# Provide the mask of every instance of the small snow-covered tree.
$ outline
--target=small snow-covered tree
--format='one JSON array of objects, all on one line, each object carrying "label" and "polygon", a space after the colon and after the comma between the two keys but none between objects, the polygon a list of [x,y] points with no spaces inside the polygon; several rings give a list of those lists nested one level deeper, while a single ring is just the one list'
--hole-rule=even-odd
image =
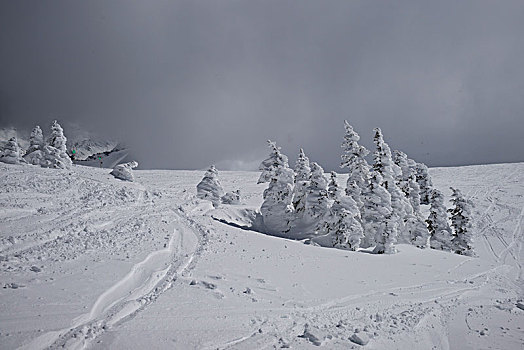
[{"label": "small snow-covered tree", "polygon": [[404,227],[407,232],[409,237],[411,237],[411,244],[412,244],[420,248],[429,248],[430,244],[430,234],[426,225],[423,219],[420,215],[413,214],[407,216],[404,220]]},{"label": "small snow-covered tree", "polygon": [[396,241],[397,229],[397,225],[392,216],[393,212],[391,204],[391,195],[383,186],[383,177],[376,171],[371,171],[370,180],[368,185],[362,193],[363,205],[361,212],[362,225],[364,230],[364,236],[361,242],[361,247],[366,248],[375,245],[375,252],[380,253],[395,253],[394,245]]},{"label": "small snow-covered tree", "polygon": [[472,241],[473,241],[472,232],[472,211],[473,205],[472,201],[464,197],[458,189],[451,188],[452,192],[452,197],[451,202],[455,206],[447,210],[451,215],[451,225],[453,228],[455,236],[452,241],[453,250],[458,254],[470,256],[474,256]]},{"label": "small snow-covered tree", "polygon": [[304,213],[305,209],[305,200],[307,192],[307,188],[309,184],[309,180],[311,175],[311,170],[310,166],[309,159],[305,154],[301,147],[299,154],[295,167],[295,183],[293,197],[293,204],[295,211],[297,219],[301,218]]},{"label": "small snow-covered tree", "polygon": [[396,221],[396,225],[389,224],[389,230],[395,227],[398,232],[398,242],[403,243],[412,244],[412,237],[409,229],[405,227],[405,223],[413,217],[413,209],[409,201],[397,185],[396,178],[400,176],[401,172],[400,168],[393,162],[391,151],[388,144],[384,141],[381,129],[375,128],[374,142],[376,147],[373,157],[374,158],[373,169],[381,175],[382,179],[382,184],[386,190],[390,193],[392,212],[390,216],[390,220]]},{"label": "small snow-covered tree", "polygon": [[233,191],[225,193],[226,194],[221,197],[221,201],[223,204],[236,205],[241,203],[241,197],[240,190],[235,190]]},{"label": "small snow-covered tree", "polygon": [[210,200],[215,207],[219,206],[221,198],[224,194],[224,191],[218,177],[218,171],[213,164],[206,172],[202,180],[197,186],[197,198],[203,199]]},{"label": "small snow-covered tree", "polygon": [[126,181],[134,182],[134,176],[132,170],[132,169],[137,167],[138,166],[138,162],[134,161],[126,163],[123,163],[116,165],[110,173],[112,175],[116,178]]},{"label": "small snow-covered tree", "polygon": [[326,213],[329,205],[327,190],[327,181],[324,175],[324,171],[321,166],[314,162],[311,165],[311,174],[309,186],[307,188],[307,192],[305,200],[305,204],[304,223],[309,224],[318,223]]},{"label": "small snow-covered tree", "polygon": [[431,178],[428,172],[428,168],[425,164],[421,163],[416,163],[416,180],[420,188],[420,203],[425,205],[430,204],[430,193],[433,187]]},{"label": "small snow-covered tree", "polygon": [[271,151],[270,156],[266,159],[260,164],[259,168],[262,172],[258,180],[257,184],[263,183],[270,182],[276,170],[282,167],[289,167],[288,162],[288,158],[286,155],[282,154],[279,147],[277,147],[276,143],[268,139],[268,145]]},{"label": "small snow-covered tree", "polygon": [[444,196],[438,189],[432,189],[430,197],[430,212],[427,220],[426,221],[428,229],[430,233],[430,248],[448,251],[452,251],[452,244],[453,234],[448,222],[447,211],[444,202]]},{"label": "small snow-covered tree", "polygon": [[330,188],[334,201],[333,205],[329,209],[327,213],[318,225],[318,233],[324,235],[330,235],[333,247],[344,249],[357,250],[360,246],[360,242],[363,236],[363,229],[361,223],[360,212],[356,202],[350,197],[342,194],[332,176],[332,180]]},{"label": "small snow-covered tree", "polygon": [[262,204],[260,211],[262,215],[264,224],[268,233],[274,234],[280,236],[284,236],[291,228],[292,223],[294,219],[294,208],[292,204],[294,176],[294,171],[283,165],[274,171],[269,186],[263,193],[264,201]]},{"label": "small snow-covered tree", "polygon": [[354,199],[359,207],[363,204],[360,198],[361,192],[368,184],[369,166],[364,157],[370,153],[364,146],[359,145],[360,136],[356,133],[351,125],[345,120],[344,123],[345,131],[344,140],[342,144],[343,152],[342,157],[341,168],[348,168],[349,171],[346,190],[346,194]]},{"label": "small snow-covered tree", "polygon": [[17,140],[16,136],[12,136],[9,140],[5,146],[4,151],[2,157],[0,157],[0,161],[5,162],[3,163],[15,164],[26,163],[26,161],[20,156],[21,150]]},{"label": "small snow-covered tree", "polygon": [[43,134],[41,129],[38,125],[33,128],[33,129],[30,136],[30,145],[26,153],[27,154],[29,154],[37,150],[41,150],[43,148],[44,144],[44,139]]}]

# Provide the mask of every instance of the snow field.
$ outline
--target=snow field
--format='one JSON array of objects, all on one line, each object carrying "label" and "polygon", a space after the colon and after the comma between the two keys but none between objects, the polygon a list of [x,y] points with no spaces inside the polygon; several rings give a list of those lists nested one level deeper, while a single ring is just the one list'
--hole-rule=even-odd
[{"label": "snow field", "polygon": [[[318,348],[343,349],[364,347],[370,349],[520,349],[524,341],[524,313],[515,304],[524,297],[522,278],[522,233],[524,163],[469,167],[430,169],[434,184],[449,199],[449,186],[456,186],[475,201],[474,244],[478,259],[401,244],[397,245],[398,255],[377,255],[318,247],[234,227],[212,219],[217,216],[246,226],[250,221],[251,209],[260,208],[265,184],[256,185],[259,173],[220,171],[220,179],[225,191],[240,188],[243,203],[239,206],[222,205],[215,210],[210,202],[196,199],[196,186],[204,173],[200,171],[135,171],[135,183],[117,181],[106,170],[76,166],[67,171],[26,166],[1,165],[0,262],[2,288],[0,292],[0,343],[3,348],[91,348],[95,349],[170,348],[248,349],[261,348]],[[343,185],[347,177],[339,176],[337,180]]]}]

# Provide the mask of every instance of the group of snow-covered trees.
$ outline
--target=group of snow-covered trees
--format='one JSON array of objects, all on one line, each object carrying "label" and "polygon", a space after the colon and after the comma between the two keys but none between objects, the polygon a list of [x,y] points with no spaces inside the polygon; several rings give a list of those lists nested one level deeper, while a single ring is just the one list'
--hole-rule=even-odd
[{"label": "group of snow-covered trees", "polygon": [[0,157],[0,161],[7,163],[14,164],[27,163],[44,167],[55,168],[67,168],[73,163],[67,153],[66,142],[67,140],[59,123],[55,120],[51,126],[51,133],[47,140],[45,140],[41,129],[38,125],[32,130],[30,138],[30,146],[22,157],[22,151],[19,145],[16,137],[12,137],[8,142],[4,150],[4,154]]},{"label": "group of snow-covered trees", "polygon": [[[366,159],[369,151],[359,143],[360,137],[346,120],[341,167],[347,169],[348,175],[345,191],[340,189],[336,173],[332,172],[328,181],[321,166],[310,161],[301,148],[294,170],[289,167],[288,160],[273,141],[268,141],[271,152],[269,157],[261,163],[259,168],[262,172],[257,183],[270,183],[263,194],[264,201],[260,209],[266,231],[270,234],[297,239],[313,235],[318,242],[344,249],[373,248],[374,253],[396,253],[395,243],[412,244],[421,248],[429,247],[472,256],[471,233],[471,213],[472,203],[457,190],[453,189],[452,201],[455,206],[447,211],[442,193],[433,187],[427,166],[408,158],[406,154],[400,151],[393,152],[384,140],[381,129],[374,129],[374,142],[373,163],[369,165]],[[429,218],[424,218],[421,212],[421,205],[430,205]]]}]

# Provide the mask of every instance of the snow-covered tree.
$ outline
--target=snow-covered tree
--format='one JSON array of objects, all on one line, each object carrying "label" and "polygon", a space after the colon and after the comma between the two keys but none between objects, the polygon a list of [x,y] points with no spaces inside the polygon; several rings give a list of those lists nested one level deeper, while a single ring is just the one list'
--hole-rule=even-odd
[{"label": "snow-covered tree", "polygon": [[53,147],[57,149],[62,153],[66,153],[67,149],[66,143],[67,139],[63,133],[63,129],[59,123],[55,120],[52,125],[51,128],[51,134],[48,140],[48,145]]},{"label": "snow-covered tree", "polygon": [[428,168],[425,164],[421,163],[416,163],[416,179],[418,184],[420,188],[420,203],[425,205],[430,204],[430,194],[433,187],[431,178],[428,172]]},{"label": "snow-covered tree", "polygon": [[228,192],[221,197],[221,201],[223,204],[227,204],[234,205],[240,204],[241,200],[240,190],[233,190],[235,191]]},{"label": "snow-covered tree", "polygon": [[133,161],[132,162],[124,163],[116,165],[110,173],[112,175],[116,178],[126,181],[134,182],[134,176],[132,170],[132,169],[137,167],[139,162]]},{"label": "snow-covered tree", "polygon": [[452,244],[453,234],[448,222],[447,211],[444,202],[444,196],[438,189],[432,189],[430,197],[430,211],[427,221],[426,219],[427,226],[431,236],[430,239],[430,248],[448,251],[452,251]]},{"label": "snow-covered tree", "polygon": [[294,172],[287,165],[283,165],[274,171],[269,186],[263,193],[264,201],[262,204],[260,211],[262,215],[264,224],[268,233],[283,236],[288,233],[294,220],[294,208],[292,204],[294,176]]},{"label": "snow-covered tree", "polygon": [[413,209],[409,201],[397,185],[396,178],[400,176],[401,172],[400,168],[393,162],[390,148],[383,138],[382,132],[380,128],[375,128],[374,131],[375,132],[374,141],[376,148],[373,155],[374,160],[373,167],[374,171],[380,174],[382,178],[382,184],[386,190],[390,193],[392,212],[390,216],[390,220],[396,221],[396,225],[388,225],[390,230],[395,226],[398,231],[398,242],[411,244],[412,240],[411,234],[405,226],[406,221],[413,216]]},{"label": "snow-covered tree", "polygon": [[318,223],[327,212],[329,204],[327,190],[327,180],[324,175],[324,171],[321,166],[314,162],[311,165],[311,173],[310,182],[307,188],[305,203],[304,223],[309,224]]},{"label": "snow-covered tree", "polygon": [[339,185],[338,187],[337,178],[337,173],[333,171],[330,174],[330,180],[328,184],[328,198],[331,199],[335,199],[341,195]]},{"label": "snow-covered tree", "polygon": [[5,146],[3,154],[0,158],[0,161],[5,163],[14,164],[27,163],[21,156],[21,150],[17,140],[16,136],[12,136],[9,140]]},{"label": "snow-covered tree", "polygon": [[458,254],[470,256],[474,256],[472,241],[473,241],[472,232],[472,213],[473,205],[472,201],[464,197],[458,189],[451,188],[452,192],[452,197],[451,201],[454,206],[447,211],[451,214],[451,225],[454,231],[454,236],[452,243],[453,250]]},{"label": "snow-covered tree", "polygon": [[404,228],[407,232],[407,236],[411,237],[411,244],[412,244],[420,248],[429,248],[430,244],[430,234],[426,225],[423,219],[420,215],[412,214],[405,217],[404,222]]},{"label": "snow-covered tree", "polygon": [[370,153],[365,147],[358,144],[360,137],[354,130],[352,126],[345,120],[344,122],[345,132],[344,140],[342,144],[343,152],[342,157],[341,168],[348,168],[349,173],[346,190],[346,194],[354,199],[360,207],[362,205],[362,201],[360,198],[361,192],[368,184],[369,166],[364,157]]},{"label": "snow-covered tree", "polygon": [[311,175],[311,170],[309,160],[301,147],[299,154],[295,167],[295,182],[293,198],[293,204],[297,218],[297,219],[301,218],[304,213],[305,209],[305,199],[307,192],[307,188],[309,184],[309,180]]},{"label": "snow-covered tree", "polygon": [[218,171],[213,164],[206,172],[202,180],[197,186],[197,198],[203,199],[210,200],[215,207],[219,206],[221,198],[224,194],[224,191],[218,177]]},{"label": "snow-covered tree", "polygon": [[408,158],[406,154],[400,151],[396,150],[394,152],[394,162],[401,170],[400,176],[397,179],[397,183],[399,187],[409,200],[413,208],[414,213],[420,213],[420,187],[417,182],[416,177],[416,162]]},{"label": "snow-covered tree", "polygon": [[44,139],[43,134],[41,129],[38,125],[33,128],[33,129],[30,136],[30,145],[26,153],[27,154],[29,154],[37,150],[41,150],[43,148],[44,144]]},{"label": "snow-covered tree", "polygon": [[342,194],[336,182],[336,177],[333,177],[334,172],[332,172],[332,181],[330,184],[330,188],[334,201],[333,205],[329,209],[327,213],[320,222],[318,226],[318,233],[322,235],[329,235],[332,241],[333,247],[344,249],[357,250],[360,246],[360,242],[363,236],[363,230],[360,217],[360,212],[356,202],[350,197]]},{"label": "snow-covered tree", "polygon": [[375,252],[380,253],[395,253],[394,243],[396,243],[397,229],[397,222],[392,218],[393,212],[391,204],[391,194],[386,190],[382,184],[384,182],[382,176],[376,171],[372,171],[370,177],[368,186],[364,190],[362,194],[363,202],[363,206],[361,212],[362,225],[364,230],[364,236],[361,242],[360,246],[364,248],[370,247],[376,244]]},{"label": "snow-covered tree", "polygon": [[266,159],[260,164],[259,168],[262,172],[259,178],[257,183],[263,183],[270,182],[276,170],[283,167],[289,168],[288,161],[288,157],[280,152],[280,148],[276,144],[276,143],[268,139],[268,145],[271,150],[270,156]]},{"label": "snow-covered tree", "polygon": [[31,162],[35,165],[36,160],[40,160],[40,165],[44,167],[59,168],[66,168],[72,165],[72,161],[66,152],[67,150],[66,144],[67,140],[59,123],[55,120],[52,124],[51,129],[51,134],[47,141],[47,145],[43,147],[42,154],[37,153],[31,158]]}]

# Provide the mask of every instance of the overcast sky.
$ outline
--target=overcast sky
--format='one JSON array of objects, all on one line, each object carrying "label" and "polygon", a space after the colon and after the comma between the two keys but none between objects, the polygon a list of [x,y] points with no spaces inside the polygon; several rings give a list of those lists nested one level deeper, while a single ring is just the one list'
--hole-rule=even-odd
[{"label": "overcast sky", "polygon": [[339,167],[344,118],[360,133],[364,146],[372,147],[372,128],[380,126],[391,148],[404,150],[410,157],[434,166],[524,161],[524,1],[441,1],[303,1],[228,1],[111,1],[20,1],[0,0],[0,126],[14,126],[21,130],[39,124],[47,128],[52,119],[79,124],[89,130],[125,141],[143,168],[200,169],[214,163],[223,168],[247,168],[255,166],[267,154],[266,139],[277,140],[293,166],[299,147],[328,171]]}]

